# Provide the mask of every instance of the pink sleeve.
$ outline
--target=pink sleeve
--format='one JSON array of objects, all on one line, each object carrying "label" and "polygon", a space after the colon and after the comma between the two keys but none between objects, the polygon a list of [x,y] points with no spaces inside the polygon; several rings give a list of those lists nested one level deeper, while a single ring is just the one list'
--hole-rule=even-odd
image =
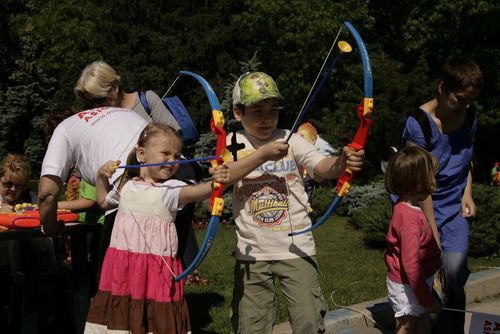
[{"label": "pink sleeve", "polygon": [[404,272],[412,289],[421,305],[425,307],[433,304],[434,299],[428,286],[426,283],[426,277],[424,277],[424,272],[421,267],[421,260],[419,256],[419,252],[421,237],[421,231],[414,217],[408,216],[400,227],[400,232],[402,272]]}]

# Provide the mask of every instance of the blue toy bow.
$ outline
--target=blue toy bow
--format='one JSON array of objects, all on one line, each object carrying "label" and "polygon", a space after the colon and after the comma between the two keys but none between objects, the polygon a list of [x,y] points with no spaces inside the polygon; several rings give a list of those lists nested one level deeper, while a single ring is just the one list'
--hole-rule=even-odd
[{"label": "blue toy bow", "polygon": [[[220,222],[220,220],[224,206],[224,202],[222,197],[224,189],[224,185],[220,183],[214,182],[214,188],[210,200],[211,218],[208,224],[204,240],[197,254],[191,264],[182,273],[175,277],[175,281],[179,281],[185,278],[195,269],[196,269],[207,255],[215,239]],[[214,91],[208,82],[204,78],[197,74],[189,71],[179,71],[180,75],[190,76],[197,80],[203,88],[208,98],[212,110],[211,125],[211,130],[217,139],[216,154],[219,158],[211,161],[213,169],[223,163],[229,153],[226,148],[226,133],[224,129],[225,122],[223,113],[220,109],[220,103]]]},{"label": "blue toy bow", "polygon": [[[371,121],[369,117],[373,110],[373,80],[370,59],[365,45],[361,37],[355,28],[349,21],[345,21],[344,24],[354,38],[359,49],[363,65],[364,79],[364,97],[357,109],[358,118],[360,119],[360,124],[352,142],[347,146],[355,150],[360,150],[364,148],[368,133],[369,128]],[[326,211],[320,219],[310,227],[300,231],[289,232],[289,236],[294,236],[311,231],[323,224],[347,194],[351,186],[350,182],[354,175],[350,169],[346,168],[342,175],[339,177],[337,185],[337,194]]]}]

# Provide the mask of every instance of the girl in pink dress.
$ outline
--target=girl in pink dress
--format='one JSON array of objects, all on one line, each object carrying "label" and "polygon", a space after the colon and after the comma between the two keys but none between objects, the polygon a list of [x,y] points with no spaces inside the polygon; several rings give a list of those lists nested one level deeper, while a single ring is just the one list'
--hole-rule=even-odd
[{"label": "girl in pink dress", "polygon": [[[96,184],[98,203],[106,210],[119,207],[112,233],[110,245],[106,253],[100,280],[99,289],[91,304],[84,333],[191,333],[188,309],[184,296],[183,282],[175,282],[174,277],[182,272],[181,260],[177,257],[178,243],[174,221],[178,210],[188,203],[200,201],[209,197],[212,191],[211,183],[205,183],[189,186],[180,181],[170,179],[177,170],[179,165],[168,165],[130,169],[126,169],[118,187],[112,188],[107,180],[114,172],[121,161],[109,161],[98,170]],[[157,163],[181,159],[182,139],[172,127],[152,123],[143,130],[135,147],[130,153],[127,161],[128,165]],[[223,183],[229,179],[229,170],[224,166],[220,166],[213,172],[215,181]]]},{"label": "girl in pink dress", "polygon": [[386,237],[387,249],[385,256],[385,261],[388,268],[387,279],[388,298],[395,313],[397,334],[424,333],[431,333],[429,313],[440,311],[441,306],[431,292],[434,275],[442,264],[441,253],[430,225],[423,212],[419,203],[431,194],[436,187],[435,176],[437,169],[436,159],[428,152],[416,146],[408,146],[396,153],[390,161],[385,174],[385,185],[388,191],[399,196],[394,208],[388,232]]}]

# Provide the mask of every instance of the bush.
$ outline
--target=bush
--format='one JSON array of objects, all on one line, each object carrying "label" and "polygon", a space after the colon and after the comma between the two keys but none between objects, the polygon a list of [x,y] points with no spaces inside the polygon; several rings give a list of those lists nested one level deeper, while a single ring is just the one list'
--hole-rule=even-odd
[{"label": "bush", "polygon": [[[370,184],[361,186],[354,185],[337,210],[333,215],[347,215],[353,217],[349,220],[354,227],[362,232],[362,238],[366,245],[377,248],[381,247],[385,247],[385,237],[389,224],[392,212],[392,206],[390,198],[385,190],[383,180],[381,180]],[[336,194],[336,188],[334,183],[329,185],[323,185],[315,189],[312,199],[312,206],[316,215],[322,215],[328,207]]]},{"label": "bush", "polygon": [[497,223],[500,221],[500,187],[496,187],[479,184],[474,184],[473,189],[473,197],[477,207],[476,216],[470,220],[471,226],[469,252],[471,256],[500,255],[500,224]]},{"label": "bush", "polygon": [[[316,215],[322,215],[326,210],[335,196],[335,186],[330,184],[324,184],[314,189],[311,201],[311,205]],[[337,214],[336,212],[332,214]]]},{"label": "bush", "polygon": [[[353,188],[353,190],[346,199],[347,211],[352,216],[351,221],[354,227],[362,231],[362,237],[366,245],[373,247],[385,247],[385,236],[389,225],[392,212],[392,205],[388,194],[381,192],[378,184],[374,184],[369,186]],[[477,212],[475,217],[470,220],[471,224],[470,243],[469,252],[471,256],[483,256],[500,255],[500,215],[500,187],[496,187],[480,184],[474,184],[473,189],[473,197],[477,207]]]},{"label": "bush", "polygon": [[[352,210],[366,206],[371,199],[376,198],[386,193],[384,186],[383,180],[366,185],[353,185],[350,190],[349,194],[344,198],[342,203],[339,206],[335,214],[340,215],[352,215]],[[336,186],[333,182],[329,184],[324,184],[315,189],[312,198],[312,206],[317,214],[322,214],[328,207],[336,194]]]},{"label": "bush", "polygon": [[392,214],[392,204],[389,195],[384,192],[368,199],[361,205],[359,205],[351,210],[351,224],[362,232],[362,239],[367,246],[377,248],[385,248],[385,239]]},{"label": "bush", "polygon": [[340,212],[347,215],[352,216],[352,211],[356,209],[365,207],[376,199],[379,200],[383,197],[387,195],[384,185],[383,179],[366,185],[356,185],[352,186],[349,193],[344,200],[342,205],[340,209]]}]

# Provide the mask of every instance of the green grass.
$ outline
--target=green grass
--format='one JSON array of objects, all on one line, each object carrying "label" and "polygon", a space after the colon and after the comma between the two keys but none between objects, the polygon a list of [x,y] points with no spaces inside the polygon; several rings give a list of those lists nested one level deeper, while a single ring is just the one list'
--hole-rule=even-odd
[{"label": "green grass", "polygon": [[[386,296],[385,277],[385,267],[382,250],[367,249],[363,244],[360,233],[352,228],[347,217],[334,217],[315,231],[315,236],[319,265],[319,270],[322,290],[329,309],[334,309],[336,305],[350,305]],[[230,305],[232,296],[234,259],[232,255],[235,242],[235,226],[223,226],[219,232],[215,242],[209,254],[200,267],[201,274],[209,279],[209,284],[203,287],[195,286],[186,286],[186,296],[189,304],[191,320],[194,333],[232,333],[230,322]],[[487,259],[483,258],[471,258],[468,263],[472,272],[500,266],[500,258]],[[286,306],[282,296],[278,292],[278,310],[279,322],[287,320]],[[198,231],[197,236],[199,242],[203,241],[204,231]]]}]

